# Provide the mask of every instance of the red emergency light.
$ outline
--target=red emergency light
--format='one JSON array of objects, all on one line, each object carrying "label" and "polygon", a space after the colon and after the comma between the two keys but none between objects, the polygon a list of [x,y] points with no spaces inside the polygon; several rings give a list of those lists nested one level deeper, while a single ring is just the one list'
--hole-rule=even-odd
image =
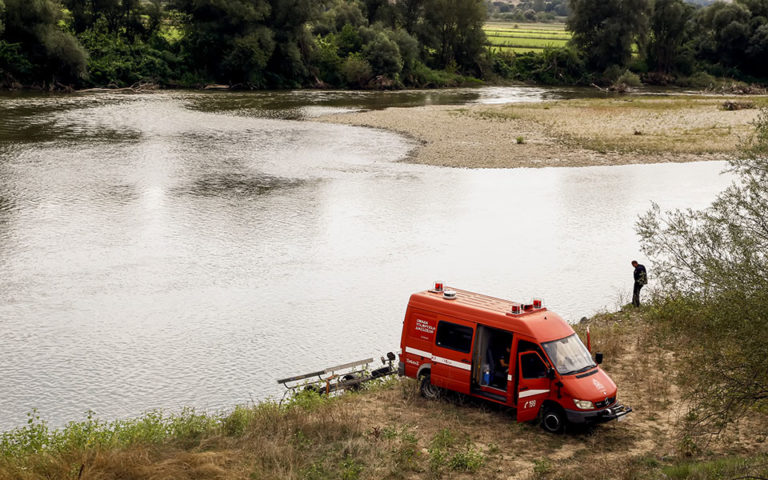
[{"label": "red emergency light", "polygon": [[542,300],[540,299],[533,299],[532,303],[534,309],[541,309],[543,305],[542,304]]}]

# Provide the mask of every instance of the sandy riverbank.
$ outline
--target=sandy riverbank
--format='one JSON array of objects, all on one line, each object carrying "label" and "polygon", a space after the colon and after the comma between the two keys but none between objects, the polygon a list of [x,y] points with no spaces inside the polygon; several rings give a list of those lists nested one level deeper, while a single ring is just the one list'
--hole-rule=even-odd
[{"label": "sandy riverbank", "polygon": [[[729,111],[722,108],[725,97],[652,97],[629,96],[620,98],[564,100],[553,102],[497,105],[437,106],[398,108],[322,116],[318,121],[385,129],[403,134],[416,140],[419,145],[406,160],[414,163],[465,168],[498,168],[608,165],[713,160],[723,160],[734,154],[740,137],[747,135],[758,112],[757,108]],[[756,108],[768,105],[766,97],[739,97],[738,102],[752,102]]]}]

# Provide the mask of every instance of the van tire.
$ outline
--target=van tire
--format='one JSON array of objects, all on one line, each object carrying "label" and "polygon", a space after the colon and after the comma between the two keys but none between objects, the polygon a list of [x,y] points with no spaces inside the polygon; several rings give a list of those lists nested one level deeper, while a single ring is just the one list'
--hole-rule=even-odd
[{"label": "van tire", "polygon": [[567,419],[562,409],[555,407],[548,407],[550,406],[544,408],[541,417],[541,425],[543,429],[550,433],[559,434],[565,430]]},{"label": "van tire", "polygon": [[418,378],[420,379],[419,386],[420,392],[423,397],[430,400],[434,400],[439,399],[442,393],[441,389],[431,383],[431,378],[429,373],[425,373]]}]

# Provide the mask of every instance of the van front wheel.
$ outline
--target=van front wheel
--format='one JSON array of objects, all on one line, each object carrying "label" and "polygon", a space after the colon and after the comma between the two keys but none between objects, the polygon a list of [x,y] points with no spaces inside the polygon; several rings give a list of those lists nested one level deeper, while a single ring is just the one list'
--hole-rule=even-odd
[{"label": "van front wheel", "polygon": [[566,423],[565,413],[560,410],[552,407],[548,407],[542,412],[541,424],[544,429],[549,432],[558,434],[564,431]]},{"label": "van front wheel", "polygon": [[420,382],[419,386],[421,395],[425,398],[430,400],[434,400],[439,398],[441,394],[441,389],[431,383],[431,379],[429,373],[420,376]]}]

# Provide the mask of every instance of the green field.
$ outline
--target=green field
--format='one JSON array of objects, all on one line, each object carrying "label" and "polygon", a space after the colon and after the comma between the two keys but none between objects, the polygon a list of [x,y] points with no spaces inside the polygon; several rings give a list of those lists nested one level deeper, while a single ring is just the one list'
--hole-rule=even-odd
[{"label": "green field", "polygon": [[488,41],[487,45],[494,51],[511,51],[516,53],[533,52],[541,52],[547,47],[564,47],[571,37],[571,33],[565,30],[565,24],[559,23],[538,23],[526,24],[507,22],[488,22],[483,27]]}]

